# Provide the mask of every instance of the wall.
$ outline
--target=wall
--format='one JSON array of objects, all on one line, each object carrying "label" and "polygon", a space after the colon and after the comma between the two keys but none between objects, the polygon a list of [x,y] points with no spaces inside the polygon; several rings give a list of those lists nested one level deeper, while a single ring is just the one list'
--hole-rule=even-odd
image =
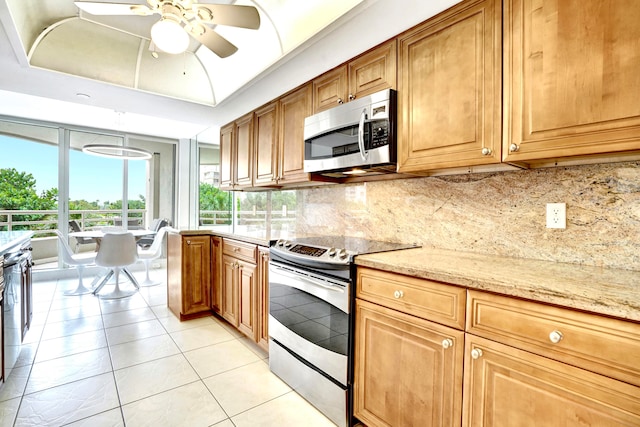
[{"label": "wall", "polygon": [[[418,242],[423,245],[457,250],[636,270],[640,270],[640,161],[517,171],[395,180],[298,190],[298,214],[295,234],[341,234],[388,241]],[[546,202],[565,202],[567,206],[567,228],[563,230],[545,228]]]}]

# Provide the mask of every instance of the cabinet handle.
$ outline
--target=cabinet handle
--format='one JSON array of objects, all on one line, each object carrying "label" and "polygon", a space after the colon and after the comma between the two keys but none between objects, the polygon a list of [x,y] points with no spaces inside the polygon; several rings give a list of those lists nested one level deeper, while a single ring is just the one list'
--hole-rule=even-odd
[{"label": "cabinet handle", "polygon": [[355,95],[351,94],[349,94],[348,99],[351,101],[355,99],[356,97]]},{"label": "cabinet handle", "polygon": [[403,298],[404,294],[402,290],[396,290],[394,293],[394,298],[398,299]]},{"label": "cabinet handle", "polygon": [[240,250],[240,248],[236,247],[234,248],[233,249],[234,252],[239,252]]},{"label": "cabinet handle", "polygon": [[186,241],[187,245],[190,245],[192,243],[190,242],[192,241],[188,240]]},{"label": "cabinet handle", "polygon": [[554,330],[549,334],[549,338],[552,343],[556,344],[560,342],[563,338],[563,334],[559,331],[558,330]]},{"label": "cabinet handle", "polygon": [[445,349],[447,349],[453,346],[453,340],[449,338],[447,338],[442,341],[442,347]]},{"label": "cabinet handle", "polygon": [[471,352],[471,357],[475,360],[479,359],[483,354],[482,350],[478,348],[474,348]]},{"label": "cabinet handle", "polygon": [[337,104],[343,104],[344,102],[342,98],[338,98],[337,100]]},{"label": "cabinet handle", "polygon": [[481,153],[483,156],[487,156],[491,155],[492,151],[490,148],[484,147],[483,149],[482,147]]},{"label": "cabinet handle", "polygon": [[519,146],[517,144],[513,143],[509,146],[509,151],[512,152],[517,152],[519,150]]}]

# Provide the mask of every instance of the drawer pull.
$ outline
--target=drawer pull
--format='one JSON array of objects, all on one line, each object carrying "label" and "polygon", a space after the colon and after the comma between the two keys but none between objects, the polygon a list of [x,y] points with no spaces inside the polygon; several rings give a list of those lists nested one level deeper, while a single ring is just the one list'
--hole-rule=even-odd
[{"label": "drawer pull", "polygon": [[559,331],[558,330],[554,330],[549,334],[549,338],[552,343],[556,344],[560,342],[563,338],[563,334]]},{"label": "drawer pull", "polygon": [[394,293],[394,298],[398,299],[403,298],[404,294],[402,290],[396,290]]},{"label": "drawer pull", "polygon": [[453,344],[454,344],[452,339],[447,338],[442,341],[442,347],[445,349],[447,349],[453,346]]},{"label": "drawer pull", "polygon": [[471,357],[475,360],[479,359],[483,354],[482,350],[478,348],[476,348],[471,351]]}]

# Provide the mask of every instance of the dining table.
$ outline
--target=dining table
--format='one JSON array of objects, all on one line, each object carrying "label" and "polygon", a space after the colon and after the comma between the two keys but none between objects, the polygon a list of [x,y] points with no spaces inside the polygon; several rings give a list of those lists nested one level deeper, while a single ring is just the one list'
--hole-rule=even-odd
[{"label": "dining table", "polygon": [[[155,231],[147,229],[127,229],[115,227],[105,228],[72,232],[68,233],[69,237],[73,237],[96,238],[96,252],[99,251],[100,241],[106,233],[122,233],[127,232],[132,234],[136,239],[136,240],[142,237],[155,234]],[[93,290],[93,294],[96,296],[111,277],[114,272],[110,271],[98,276],[93,282],[93,284],[98,284]],[[129,279],[137,290],[140,287],[138,282],[126,266],[122,271]]]}]

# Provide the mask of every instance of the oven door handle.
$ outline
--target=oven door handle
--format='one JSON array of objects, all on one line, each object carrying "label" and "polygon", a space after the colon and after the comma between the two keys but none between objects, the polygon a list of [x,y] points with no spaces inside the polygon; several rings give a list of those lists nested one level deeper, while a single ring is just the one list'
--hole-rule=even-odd
[{"label": "oven door handle", "polygon": [[344,293],[345,289],[343,287],[335,285],[331,285],[303,274],[297,274],[272,264],[272,268],[276,269],[278,273],[289,278],[297,280],[303,280],[308,282],[314,285],[328,290],[334,292],[340,293]]}]

